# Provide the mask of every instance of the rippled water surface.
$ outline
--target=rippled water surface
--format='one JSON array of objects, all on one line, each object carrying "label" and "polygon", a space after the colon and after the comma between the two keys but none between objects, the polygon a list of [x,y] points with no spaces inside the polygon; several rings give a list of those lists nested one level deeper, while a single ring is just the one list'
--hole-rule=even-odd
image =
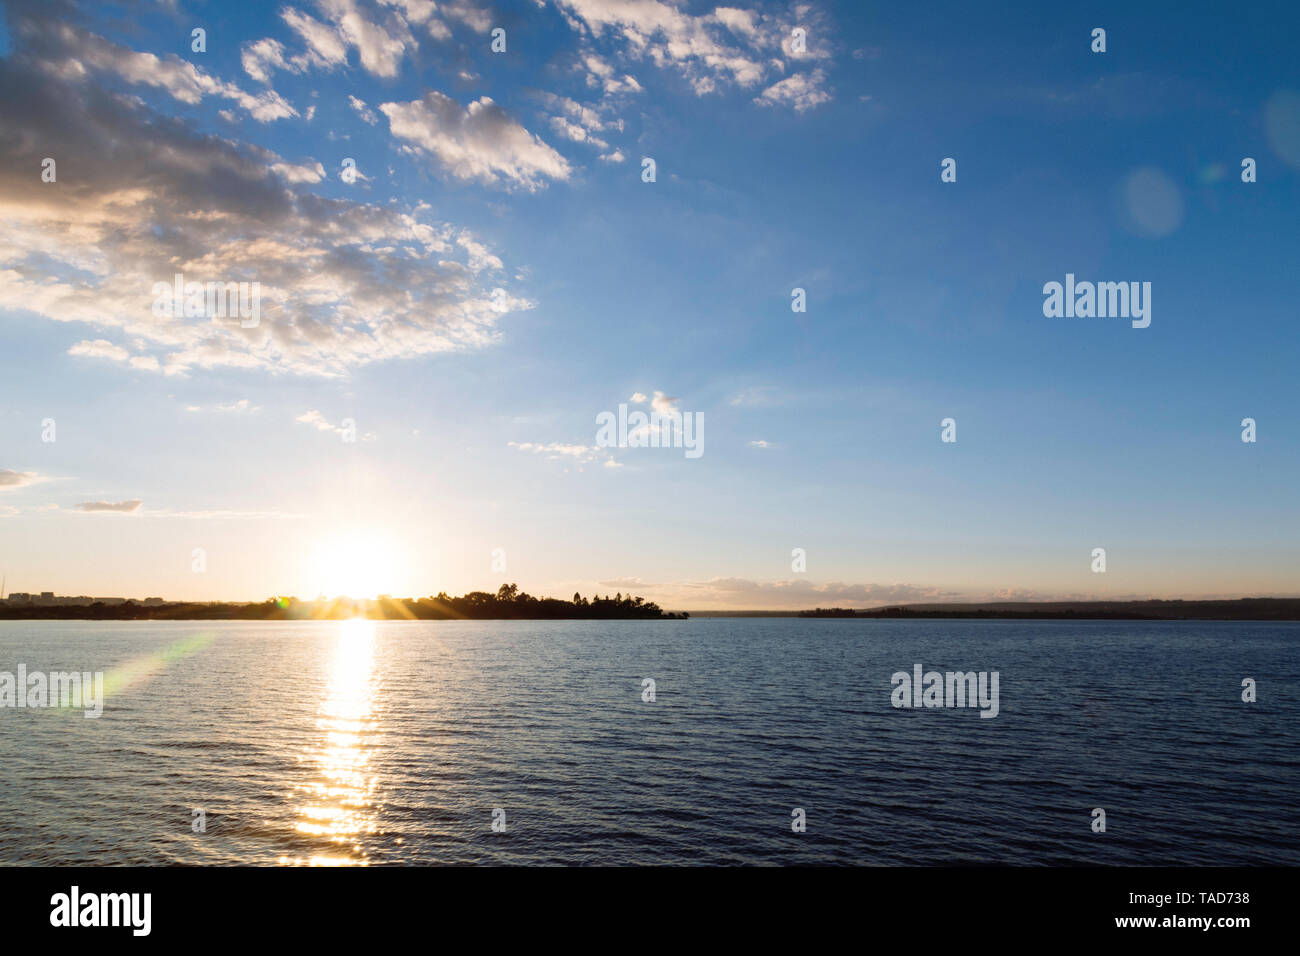
[{"label": "rippled water surface", "polygon": [[[0,862],[10,864],[532,863],[1051,864],[1300,864],[1300,624],[695,619],[658,622],[165,623],[0,622],[0,671],[105,671],[109,696],[99,720],[66,710],[0,709]],[[928,670],[999,671],[1000,714],[983,720],[976,709],[894,709],[890,675],[918,663]],[[1245,677],[1258,680],[1258,702],[1240,700]],[[1106,833],[1090,830],[1095,806],[1106,809]],[[806,811],[807,832],[791,832],[792,809]],[[655,680],[656,701],[642,701],[644,678]],[[206,832],[193,832],[194,809],[204,811]],[[505,832],[492,830],[496,808],[505,811]]]}]

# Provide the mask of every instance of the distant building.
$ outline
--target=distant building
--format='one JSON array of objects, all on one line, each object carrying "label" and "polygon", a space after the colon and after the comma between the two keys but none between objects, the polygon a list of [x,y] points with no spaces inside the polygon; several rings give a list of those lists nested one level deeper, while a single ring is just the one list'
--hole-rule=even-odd
[{"label": "distant building", "polygon": [[[22,592],[12,592],[4,602],[8,605],[61,606],[89,606],[96,603],[108,605],[118,605],[126,603],[128,599],[120,597],[60,596],[48,591],[37,594]],[[166,602],[161,598],[151,598],[142,603],[161,604]]]},{"label": "distant building", "polygon": [[[105,605],[121,605],[127,603],[128,599],[122,597],[60,596],[51,591],[44,591],[37,594],[22,592],[13,592],[2,602],[6,605],[59,606],[90,606],[97,603]],[[162,597],[151,597],[137,603],[146,606],[158,606],[167,603]]]}]

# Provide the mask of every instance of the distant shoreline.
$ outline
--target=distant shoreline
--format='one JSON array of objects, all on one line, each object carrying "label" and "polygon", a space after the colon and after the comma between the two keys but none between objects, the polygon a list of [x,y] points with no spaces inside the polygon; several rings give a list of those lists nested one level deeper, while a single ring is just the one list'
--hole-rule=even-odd
[{"label": "distant shoreline", "polygon": [[1243,598],[1231,600],[1165,600],[1062,602],[1006,602],[971,604],[914,604],[865,609],[825,608],[797,611],[769,612],[765,611],[729,612],[692,611],[692,617],[791,617],[815,619],[957,619],[1042,620],[1213,620],[1236,621],[1300,621],[1300,598]]},{"label": "distant shoreline", "polygon": [[1300,598],[1247,598],[1232,600],[1163,600],[1075,602],[1007,602],[983,604],[896,605],[869,609],[821,608],[806,610],[752,610],[669,612],[632,598],[599,599],[580,604],[551,598],[535,599],[525,594],[474,592],[458,599],[440,595],[436,598],[311,602],[282,599],[259,603],[167,602],[161,604],[23,605],[0,605],[0,620],[148,620],[207,621],[341,620],[356,617],[380,620],[658,620],[682,618],[792,618],[834,620],[949,619],[1020,620],[1105,620],[1300,621]]}]

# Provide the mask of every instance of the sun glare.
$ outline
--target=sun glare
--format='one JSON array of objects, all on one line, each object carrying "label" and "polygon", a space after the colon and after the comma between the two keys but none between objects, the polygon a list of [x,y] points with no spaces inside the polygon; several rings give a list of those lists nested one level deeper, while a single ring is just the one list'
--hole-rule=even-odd
[{"label": "sun glare", "polygon": [[396,561],[392,544],[377,533],[366,531],[354,531],[334,536],[322,542],[313,550],[308,569],[313,593],[333,597],[374,598],[383,593],[390,593],[395,586]]}]

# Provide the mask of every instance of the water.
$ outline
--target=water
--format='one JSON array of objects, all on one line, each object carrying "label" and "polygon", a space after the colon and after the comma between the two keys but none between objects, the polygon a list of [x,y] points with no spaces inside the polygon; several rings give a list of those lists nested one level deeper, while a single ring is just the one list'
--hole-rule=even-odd
[{"label": "water", "polygon": [[[699,619],[661,622],[142,623],[0,622],[0,671],[104,670],[110,689],[103,717],[87,720],[77,711],[0,709],[0,864],[653,864],[1299,864],[1300,624]],[[976,709],[893,709],[889,675],[919,662],[928,669],[1000,671],[1000,714],[983,720]],[[1259,681],[1258,703],[1241,702],[1243,677]],[[1093,807],[1106,809],[1107,832],[1091,832]],[[807,832],[791,832],[792,809],[806,811]],[[642,701],[642,679],[656,680],[656,701]],[[505,810],[506,832],[492,831],[495,808]],[[204,810],[206,833],[193,832],[194,809]]]}]

